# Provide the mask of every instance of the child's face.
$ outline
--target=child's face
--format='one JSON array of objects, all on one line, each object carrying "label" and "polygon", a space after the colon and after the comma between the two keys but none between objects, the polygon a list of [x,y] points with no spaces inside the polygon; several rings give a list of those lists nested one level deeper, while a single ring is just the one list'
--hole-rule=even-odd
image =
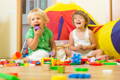
[{"label": "child's face", "polygon": [[31,24],[33,27],[35,26],[39,26],[42,27],[39,25],[43,25],[43,21],[41,16],[39,15],[32,15],[31,18]]},{"label": "child's face", "polygon": [[82,28],[83,29],[86,23],[85,18],[83,16],[79,15],[74,15],[74,21],[73,19],[74,23],[74,26],[75,24],[76,28],[80,28],[81,29]]}]

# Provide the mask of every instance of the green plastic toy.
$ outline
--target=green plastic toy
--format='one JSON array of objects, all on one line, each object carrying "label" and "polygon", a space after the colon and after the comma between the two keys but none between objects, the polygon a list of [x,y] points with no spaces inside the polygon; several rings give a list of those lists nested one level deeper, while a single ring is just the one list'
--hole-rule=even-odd
[{"label": "green plastic toy", "polygon": [[11,80],[21,80],[15,76],[3,73],[0,73],[0,79]]}]

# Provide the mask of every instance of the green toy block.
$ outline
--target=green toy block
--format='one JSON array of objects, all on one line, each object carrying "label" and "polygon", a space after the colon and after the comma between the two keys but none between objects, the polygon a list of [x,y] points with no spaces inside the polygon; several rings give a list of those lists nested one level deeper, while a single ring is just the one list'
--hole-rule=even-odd
[{"label": "green toy block", "polygon": [[19,66],[24,66],[24,63],[19,63]]},{"label": "green toy block", "polygon": [[58,73],[64,73],[65,71],[65,66],[58,66],[58,67],[57,71],[58,69]]},{"label": "green toy block", "polygon": [[70,63],[70,65],[78,65],[75,63]]},{"label": "green toy block", "polygon": [[88,70],[88,68],[74,68],[75,71],[79,72],[80,71],[87,72]]},{"label": "green toy block", "polygon": [[58,66],[51,66],[50,69],[53,70],[57,70],[58,68]]},{"label": "green toy block", "polygon": [[106,60],[99,60],[100,63],[102,63],[106,62]]},{"label": "green toy block", "polygon": [[21,80],[15,76],[3,73],[0,73],[0,79],[11,80]]},{"label": "green toy block", "polygon": [[105,62],[104,65],[117,65],[117,63],[113,62]]},{"label": "green toy block", "polygon": [[51,62],[44,62],[44,64],[50,64],[51,66]]}]

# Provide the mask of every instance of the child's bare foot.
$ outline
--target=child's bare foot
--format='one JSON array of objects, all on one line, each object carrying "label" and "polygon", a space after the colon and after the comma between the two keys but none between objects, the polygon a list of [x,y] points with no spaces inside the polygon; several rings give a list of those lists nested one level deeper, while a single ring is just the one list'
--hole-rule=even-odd
[{"label": "child's bare foot", "polygon": [[102,55],[98,57],[95,57],[100,60],[108,60],[109,58],[109,56],[107,55]]},{"label": "child's bare foot", "polygon": [[25,61],[30,61],[30,59],[26,57],[22,59]]}]

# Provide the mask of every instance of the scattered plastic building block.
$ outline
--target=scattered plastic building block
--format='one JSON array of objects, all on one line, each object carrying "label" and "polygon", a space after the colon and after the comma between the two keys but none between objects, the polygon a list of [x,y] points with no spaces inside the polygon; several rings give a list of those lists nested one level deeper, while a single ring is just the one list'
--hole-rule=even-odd
[{"label": "scattered plastic building block", "polygon": [[68,75],[69,78],[73,78],[80,79],[78,78],[83,79],[87,79],[91,78],[91,75],[89,74],[72,74]]},{"label": "scattered plastic building block", "polygon": [[81,64],[84,64],[88,62],[88,58],[82,58],[81,60]]},{"label": "scattered plastic building block", "polygon": [[51,66],[50,69],[53,70],[57,70],[58,68],[58,66]]},{"label": "scattered plastic building block", "polygon": [[0,73],[0,78],[7,80],[21,80],[15,76],[3,73]]},{"label": "scattered plastic building block", "polygon": [[22,57],[22,53],[21,53],[17,51],[12,57],[14,59],[20,59]]},{"label": "scattered plastic building block", "polygon": [[104,64],[95,62],[90,62],[89,64],[93,66],[102,66]]},{"label": "scattered plastic building block", "polygon": [[75,71],[79,72],[80,71],[87,72],[88,70],[88,68],[74,68]]},{"label": "scattered plastic building block", "polygon": [[95,57],[91,57],[90,59],[89,57],[89,62],[95,62],[96,60],[96,58]]},{"label": "scattered plastic building block", "polygon": [[105,62],[104,65],[117,65],[117,63],[115,62]]},{"label": "scattered plastic building block", "polygon": [[80,54],[78,53],[79,54],[75,53],[74,53],[72,57],[71,56],[72,63],[79,64],[80,64],[82,58]]},{"label": "scattered plastic building block", "polygon": [[110,70],[103,70],[101,71],[105,74],[110,74],[114,71]]},{"label": "scattered plastic building block", "polygon": [[42,64],[38,61],[34,64],[38,65]]},{"label": "scattered plastic building block", "polygon": [[120,63],[120,59],[116,59],[116,62]]},{"label": "scattered plastic building block", "polygon": [[28,53],[24,54],[23,53],[23,57],[27,57],[28,55]]},{"label": "scattered plastic building block", "polygon": [[64,75],[56,75],[52,76],[51,80],[67,80],[67,77]]},{"label": "scattered plastic building block", "polygon": [[58,67],[57,71],[58,69],[58,73],[64,73],[65,71],[65,66],[58,66]]},{"label": "scattered plastic building block", "polygon": [[18,77],[18,73],[8,73],[8,74]]}]

